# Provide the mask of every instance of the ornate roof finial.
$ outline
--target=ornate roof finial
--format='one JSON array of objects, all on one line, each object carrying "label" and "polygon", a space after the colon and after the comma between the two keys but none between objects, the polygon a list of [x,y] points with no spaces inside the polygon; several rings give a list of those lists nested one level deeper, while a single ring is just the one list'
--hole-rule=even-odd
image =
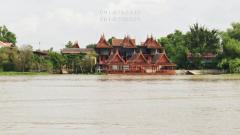
[{"label": "ornate roof finial", "polygon": [[111,55],[115,54],[113,52],[113,50],[111,50],[110,55]]},{"label": "ornate roof finial", "polygon": [[153,34],[151,34],[151,39],[153,39]]},{"label": "ornate roof finial", "polygon": [[163,49],[163,53],[166,54],[166,52],[164,48]]},{"label": "ornate roof finial", "polygon": [[136,54],[136,51],[135,48],[133,54]]},{"label": "ornate roof finial", "polygon": [[116,52],[116,54],[119,54],[119,51],[117,47]]}]

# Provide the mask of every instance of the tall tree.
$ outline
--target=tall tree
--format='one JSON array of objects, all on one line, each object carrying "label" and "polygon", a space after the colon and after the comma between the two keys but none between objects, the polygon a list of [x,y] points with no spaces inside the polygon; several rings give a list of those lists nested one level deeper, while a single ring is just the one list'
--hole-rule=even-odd
[{"label": "tall tree", "polygon": [[16,43],[16,35],[10,31],[8,30],[6,26],[0,26],[0,41],[12,43],[15,45]]},{"label": "tall tree", "polygon": [[232,26],[231,24],[232,28],[229,28],[227,31],[227,33],[229,37],[240,41],[240,23],[232,23]]},{"label": "tall tree", "polygon": [[187,31],[186,38],[187,39],[186,41],[189,49],[191,53],[196,54],[194,53],[198,53],[202,54],[208,52],[214,53],[218,53],[221,49],[220,38],[218,31],[214,29],[212,30],[210,30],[203,26],[201,26],[197,23],[190,27],[190,31],[188,33]]},{"label": "tall tree", "polygon": [[68,41],[68,42],[65,46],[65,48],[72,48],[74,44],[72,41]]},{"label": "tall tree", "polygon": [[231,28],[227,29],[227,31],[226,32],[222,32],[221,37],[222,35],[222,40],[223,52],[220,58],[220,61],[218,65],[220,69],[225,69],[232,73],[240,73],[240,23],[232,23]]},{"label": "tall tree", "polygon": [[18,66],[17,67],[21,70],[19,71],[25,72],[29,70],[30,69],[33,55],[32,46],[28,45],[26,45],[19,48],[18,60],[18,64],[17,62]]},{"label": "tall tree", "polygon": [[116,38],[113,36],[112,37],[108,39],[108,41],[111,45],[112,44],[112,40]]},{"label": "tall tree", "polygon": [[93,50],[96,46],[96,44],[90,44],[85,47],[87,48],[93,48]]},{"label": "tall tree", "polygon": [[181,31],[177,30],[173,33],[166,36],[168,37],[163,37],[158,41],[165,47],[166,51],[166,52],[171,60],[173,62],[177,64],[178,68],[186,68],[187,56],[188,50],[185,39],[185,36]]},{"label": "tall tree", "polygon": [[61,70],[66,61],[65,60],[64,56],[56,52],[49,52],[49,59],[51,62],[52,63],[54,72],[61,72]]}]

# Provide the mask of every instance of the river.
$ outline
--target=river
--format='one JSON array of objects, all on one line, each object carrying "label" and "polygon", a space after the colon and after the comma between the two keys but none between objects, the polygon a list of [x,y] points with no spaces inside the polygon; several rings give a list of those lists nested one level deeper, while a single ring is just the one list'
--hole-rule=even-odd
[{"label": "river", "polygon": [[240,135],[240,76],[236,75],[231,75],[173,76],[147,76],[101,75],[47,75],[43,76],[0,76],[0,135]]}]

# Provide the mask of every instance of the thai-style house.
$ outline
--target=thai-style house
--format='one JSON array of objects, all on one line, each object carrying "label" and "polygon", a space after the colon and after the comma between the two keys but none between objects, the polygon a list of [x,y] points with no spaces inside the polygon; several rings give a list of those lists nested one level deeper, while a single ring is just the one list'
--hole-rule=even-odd
[{"label": "thai-style house", "polygon": [[79,42],[75,42],[71,47],[65,48],[61,50],[61,53],[64,55],[77,55],[81,54],[80,47],[78,43]]},{"label": "thai-style house", "polygon": [[38,56],[47,57],[49,52],[48,50],[37,50],[33,51],[33,53],[34,54]]},{"label": "thai-style house", "polygon": [[74,45],[68,48],[65,48],[61,50],[61,54],[66,55],[84,55],[92,53],[93,53],[96,51],[92,48],[80,48],[80,46],[78,42],[76,42],[73,44]]},{"label": "thai-style house", "polygon": [[148,37],[146,41],[139,46],[136,46],[136,44],[135,39],[131,39],[128,35],[123,39],[119,39],[113,38],[110,44],[103,35],[100,39],[96,46],[95,50],[98,55],[97,64],[97,71],[102,72],[113,74],[168,74],[170,75],[175,74],[175,69],[176,65],[170,62],[170,61],[167,56],[163,47],[152,37]]},{"label": "thai-style house", "polygon": [[200,53],[195,54],[189,53],[187,56],[189,62],[191,63],[196,60],[201,60],[203,64],[204,63],[211,63],[216,59],[217,55],[216,53],[206,52],[208,53],[204,53],[200,54]]}]

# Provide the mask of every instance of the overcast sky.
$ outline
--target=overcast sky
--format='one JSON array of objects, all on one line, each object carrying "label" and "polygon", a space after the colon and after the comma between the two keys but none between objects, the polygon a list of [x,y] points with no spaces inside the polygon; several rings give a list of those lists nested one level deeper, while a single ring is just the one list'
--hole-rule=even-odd
[{"label": "overcast sky", "polygon": [[12,31],[16,33],[18,45],[31,44],[36,49],[40,48],[45,49],[52,47],[56,50],[63,48],[67,41],[78,41],[81,47],[85,47],[87,44],[96,43],[99,39],[101,34],[104,33],[107,38],[114,36],[122,39],[127,34],[136,39],[138,43],[144,41],[148,35],[152,35],[157,38],[167,35],[177,29],[184,31],[188,30],[189,26],[194,23],[197,22],[211,28],[215,28],[223,30],[229,27],[232,22],[240,21],[240,0],[85,0],[5,0],[0,0],[0,25],[5,25]]}]

